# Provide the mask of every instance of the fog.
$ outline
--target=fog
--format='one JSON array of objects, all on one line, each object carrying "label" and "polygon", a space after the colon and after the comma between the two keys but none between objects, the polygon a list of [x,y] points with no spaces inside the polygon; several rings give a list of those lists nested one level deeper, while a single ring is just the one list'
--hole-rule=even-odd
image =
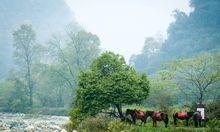
[{"label": "fog", "polygon": [[162,36],[165,39],[167,36],[167,29],[169,25],[174,19],[171,13],[176,9],[188,13],[192,10],[189,6],[189,1],[187,0],[150,0],[91,0],[66,0],[71,9],[75,14],[77,21],[87,30],[98,35],[101,40],[101,45],[102,49],[106,50],[110,50],[120,54],[124,55],[127,61],[128,61],[131,55],[140,52],[144,44],[145,38],[148,37]]}]

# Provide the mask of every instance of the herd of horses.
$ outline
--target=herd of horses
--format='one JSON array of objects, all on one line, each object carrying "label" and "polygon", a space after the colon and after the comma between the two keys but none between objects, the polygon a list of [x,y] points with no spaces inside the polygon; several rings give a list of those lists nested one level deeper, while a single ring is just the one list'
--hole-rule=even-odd
[{"label": "herd of horses", "polygon": [[[153,126],[156,127],[157,125],[157,121],[163,121],[165,123],[165,127],[167,127],[169,122],[169,118],[168,114],[162,112],[148,111],[142,111],[134,109],[135,110],[129,109],[126,110],[126,114],[127,118],[129,115],[131,118],[132,123],[136,124],[136,120],[138,119],[141,120],[141,124],[146,123],[148,117],[152,118],[153,122]],[[194,122],[194,126],[196,127],[201,126],[201,116],[200,112],[176,112],[174,113],[173,114],[173,119],[175,127],[177,124],[177,120],[186,120],[186,126],[190,125],[189,124],[189,119],[192,118]]]}]

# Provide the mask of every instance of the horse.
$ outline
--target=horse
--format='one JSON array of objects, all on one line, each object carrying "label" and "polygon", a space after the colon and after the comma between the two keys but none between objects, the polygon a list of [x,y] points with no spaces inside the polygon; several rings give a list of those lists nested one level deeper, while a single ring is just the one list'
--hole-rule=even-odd
[{"label": "horse", "polygon": [[157,121],[164,121],[165,125],[166,128],[168,125],[169,120],[168,115],[168,114],[161,112],[147,111],[146,112],[146,118],[149,117],[151,117],[153,121],[153,127],[156,127],[157,125]]},{"label": "horse", "polygon": [[193,117],[194,123],[196,128],[197,126],[198,128],[198,123],[201,124],[200,117],[201,119],[201,114],[199,112],[195,112],[192,111],[188,112],[175,112],[173,115],[174,123],[175,127],[177,125],[177,121],[178,119],[182,120],[186,120],[186,126],[190,125],[188,124],[190,123],[188,123],[190,118]]},{"label": "horse", "polygon": [[200,126],[201,128],[201,123],[202,117],[200,112],[198,111],[197,111],[193,114],[194,126],[196,127]]},{"label": "horse", "polygon": [[146,121],[146,118],[147,120],[145,112],[143,111],[138,110],[134,109],[135,110],[127,109],[126,112],[126,116],[130,115],[132,119],[132,121],[135,125],[136,124],[136,120],[139,119],[142,121],[141,124],[142,126],[143,122],[145,125]]}]

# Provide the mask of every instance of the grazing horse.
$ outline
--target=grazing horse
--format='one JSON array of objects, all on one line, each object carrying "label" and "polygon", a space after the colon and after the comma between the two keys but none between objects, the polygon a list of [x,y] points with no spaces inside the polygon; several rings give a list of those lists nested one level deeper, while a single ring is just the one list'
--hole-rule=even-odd
[{"label": "grazing horse", "polygon": [[175,127],[177,125],[177,121],[178,119],[182,120],[186,120],[186,126],[190,125],[188,124],[190,123],[188,123],[190,118],[193,117],[194,123],[196,127],[198,127],[198,123],[201,124],[201,120],[200,122],[201,118],[201,114],[198,112],[194,112],[190,111],[192,112],[177,112],[173,114],[174,123]]},{"label": "grazing horse", "polygon": [[126,116],[130,115],[132,119],[132,121],[135,125],[136,124],[136,120],[139,119],[142,121],[141,124],[144,123],[146,123],[146,118],[147,120],[145,112],[143,111],[138,110],[134,109],[135,110],[127,109],[126,112]]},{"label": "grazing horse", "polygon": [[194,125],[196,127],[198,127],[198,124],[201,128],[201,123],[202,117],[200,112],[196,111],[193,115]]},{"label": "grazing horse", "polygon": [[157,121],[164,121],[165,125],[166,128],[168,125],[169,120],[168,115],[162,112],[147,111],[146,112],[146,117],[151,117],[153,121],[153,126],[156,127],[157,125]]}]

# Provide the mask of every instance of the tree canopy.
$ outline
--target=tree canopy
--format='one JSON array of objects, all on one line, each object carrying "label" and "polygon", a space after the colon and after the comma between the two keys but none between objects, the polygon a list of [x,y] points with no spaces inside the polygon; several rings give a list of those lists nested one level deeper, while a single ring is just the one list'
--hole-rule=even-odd
[{"label": "tree canopy", "polygon": [[88,71],[84,71],[80,73],[78,87],[73,109],[71,115],[72,117],[76,117],[75,116],[74,110],[78,109],[78,112],[87,116],[92,116],[106,109],[110,108],[112,105],[116,107],[120,116],[120,119],[124,117],[122,113],[122,104],[129,104],[140,103],[147,98],[149,91],[149,82],[145,74],[138,74],[133,68],[126,64],[124,58],[111,52],[106,52],[92,62]]}]

